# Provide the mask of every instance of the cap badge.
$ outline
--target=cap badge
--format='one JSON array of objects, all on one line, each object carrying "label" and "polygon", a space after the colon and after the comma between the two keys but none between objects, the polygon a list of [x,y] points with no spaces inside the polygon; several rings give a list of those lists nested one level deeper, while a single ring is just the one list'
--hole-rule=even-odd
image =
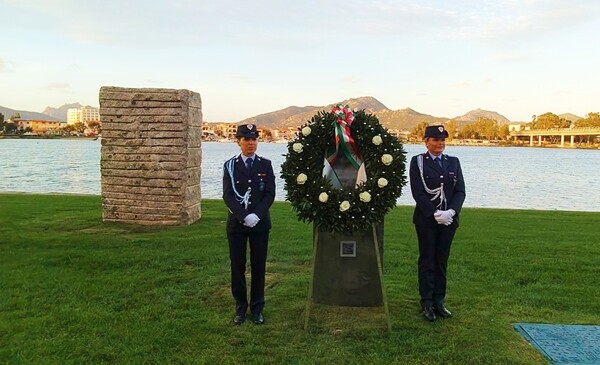
[{"label": "cap badge", "polygon": [[438,128],[439,132],[442,132],[440,133],[444,132],[444,127],[443,126],[439,126]]},{"label": "cap badge", "polygon": [[253,129],[253,125],[252,124],[248,124],[247,127],[250,131],[251,130]]}]

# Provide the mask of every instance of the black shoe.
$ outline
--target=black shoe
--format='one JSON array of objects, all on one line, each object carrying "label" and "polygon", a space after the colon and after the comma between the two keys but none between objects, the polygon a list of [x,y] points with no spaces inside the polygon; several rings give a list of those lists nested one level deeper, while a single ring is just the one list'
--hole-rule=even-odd
[{"label": "black shoe", "polygon": [[452,314],[443,304],[441,305],[436,305],[434,308],[436,312],[440,317],[445,318],[449,318],[453,315]]},{"label": "black shoe", "polygon": [[244,314],[238,314],[234,317],[233,321],[236,325],[240,325],[244,323],[246,319],[246,315]]},{"label": "black shoe", "polygon": [[436,315],[435,315],[433,307],[427,306],[428,307],[423,307],[422,315],[430,322],[432,322],[436,320]]},{"label": "black shoe", "polygon": [[261,325],[259,324],[264,324],[264,318],[261,312],[252,315],[253,318],[252,319],[254,324]]}]

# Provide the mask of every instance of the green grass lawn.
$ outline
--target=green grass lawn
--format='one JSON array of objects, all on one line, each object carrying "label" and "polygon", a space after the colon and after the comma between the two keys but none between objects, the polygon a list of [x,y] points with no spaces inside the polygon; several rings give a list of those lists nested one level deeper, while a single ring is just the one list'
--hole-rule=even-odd
[{"label": "green grass lawn", "polygon": [[544,358],[512,329],[512,322],[576,324],[600,324],[599,280],[600,276],[600,213],[482,209],[464,209],[450,259],[447,305],[456,316],[428,324],[419,315],[416,266],[418,252],[410,207],[397,207],[386,217],[384,275],[393,330],[389,333],[380,310],[313,306],[309,330],[303,330],[312,255],[311,226],[297,222],[289,204],[276,202],[272,209],[274,226],[268,250],[265,326],[254,326],[250,321],[238,327],[231,323],[235,308],[229,287],[229,263],[225,232],[226,206],[219,200],[202,201],[202,219],[188,227],[141,227],[101,222],[100,196],[0,194],[0,364],[456,364],[546,364]]}]

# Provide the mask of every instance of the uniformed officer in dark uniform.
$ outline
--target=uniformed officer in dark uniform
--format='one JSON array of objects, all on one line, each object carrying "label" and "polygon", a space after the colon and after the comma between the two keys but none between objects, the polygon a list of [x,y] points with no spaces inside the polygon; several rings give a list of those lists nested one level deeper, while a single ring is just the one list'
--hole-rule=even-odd
[{"label": "uniformed officer in dark uniform", "polygon": [[413,216],[413,221],[415,225],[419,246],[418,273],[422,312],[423,316],[430,321],[436,321],[436,315],[444,318],[451,317],[451,313],[445,306],[447,264],[452,241],[459,223],[459,214],[465,198],[465,185],[459,159],[442,153],[445,148],[445,140],[448,136],[448,132],[441,126],[428,126],[425,131],[424,140],[427,152],[414,156],[411,160],[409,172],[411,189],[416,205]]},{"label": "uniformed officer in dark uniform", "polygon": [[[242,324],[245,320],[248,306],[252,314],[252,319],[255,324],[264,324],[263,310],[265,302],[264,296],[265,274],[268,241],[271,224],[269,209],[275,199],[275,180],[271,160],[256,155],[258,132],[253,124],[239,125],[236,134],[237,141],[242,153],[225,162],[223,178],[223,198],[229,210],[227,224],[227,233],[231,264],[231,290],[236,303],[236,310],[234,320],[234,324]],[[248,303],[245,273],[246,269],[246,250],[248,242],[250,248],[251,280],[250,301]]]}]

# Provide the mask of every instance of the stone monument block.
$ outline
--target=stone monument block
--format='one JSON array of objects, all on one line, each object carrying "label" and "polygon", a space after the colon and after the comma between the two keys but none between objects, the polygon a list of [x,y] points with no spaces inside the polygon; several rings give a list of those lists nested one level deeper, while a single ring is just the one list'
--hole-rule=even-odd
[{"label": "stone monument block", "polygon": [[188,90],[108,87],[101,87],[99,96],[102,128],[101,167],[101,180],[103,221],[115,221],[143,225],[188,225],[199,219],[201,215],[200,191],[201,155],[201,132],[202,122],[201,99],[199,94]]}]

